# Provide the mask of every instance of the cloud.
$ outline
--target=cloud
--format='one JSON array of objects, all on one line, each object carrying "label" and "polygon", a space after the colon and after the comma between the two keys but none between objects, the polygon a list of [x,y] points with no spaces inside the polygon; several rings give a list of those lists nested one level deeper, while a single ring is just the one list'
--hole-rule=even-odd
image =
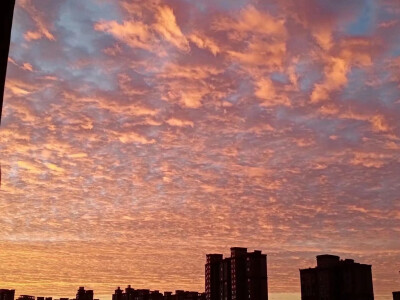
[{"label": "cloud", "polygon": [[37,91],[39,87],[33,84],[16,79],[12,79],[7,81],[6,86],[6,92],[9,91],[15,95],[18,96],[22,96],[30,94]]},{"label": "cloud", "polygon": [[149,26],[139,21],[125,21],[121,24],[115,21],[102,21],[95,24],[94,29],[98,31],[103,31],[111,34],[117,39],[125,43],[133,48],[139,48],[147,50],[152,51],[152,45],[150,42],[153,37],[149,30]]},{"label": "cloud", "polygon": [[43,38],[43,37],[49,40],[54,41],[57,39],[54,36],[50,31],[49,27],[50,27],[46,21],[43,13],[36,9],[36,7],[32,4],[32,0],[22,0],[17,3],[21,7],[27,12],[34,22],[36,26],[36,30],[26,32],[24,36],[27,41],[35,40]]},{"label": "cloud", "polygon": [[183,127],[188,127],[186,126],[193,127],[194,125],[194,123],[192,121],[182,120],[174,118],[171,118],[166,121],[170,126]]},{"label": "cloud", "polygon": [[223,18],[216,20],[213,24],[213,29],[218,30],[227,31],[231,31],[235,32],[240,36],[247,33],[254,34],[269,35],[277,37],[285,37],[286,35],[285,20],[273,16],[267,12],[263,12],[258,9],[252,5],[249,5],[241,11],[239,17],[233,19],[229,18]]},{"label": "cloud", "polygon": [[[399,206],[399,91],[400,81],[397,32],[399,15],[395,1],[375,2],[372,15],[363,14],[367,26],[355,26],[364,8],[355,1],[191,1],[136,0],[124,1],[54,1],[22,0],[16,7],[8,69],[0,138],[2,181],[0,196],[0,272],[4,281],[13,285],[22,294],[46,294],[64,298],[83,282],[89,282],[99,298],[107,298],[113,288],[124,282],[133,284],[134,288],[204,290],[204,253],[229,253],[229,247],[235,245],[264,250],[269,256],[271,298],[285,297],[288,292],[299,298],[298,269],[315,265],[315,255],[328,252],[374,264],[376,294],[389,294],[395,287],[389,279],[400,256],[397,225]],[[85,264],[85,270],[77,269],[76,264]]]},{"label": "cloud", "polygon": [[256,84],[256,88],[255,95],[259,98],[263,100],[264,100],[262,104],[263,106],[267,106],[282,105],[290,106],[290,102],[287,96],[284,94],[277,93],[275,86],[271,79],[267,78],[261,78]]},{"label": "cloud", "polygon": [[189,36],[190,41],[196,45],[198,47],[202,49],[206,49],[210,51],[214,56],[218,54],[221,51],[217,44],[212,40],[204,35],[203,35],[199,33],[194,33]]},{"label": "cloud", "polygon": [[348,81],[347,75],[349,68],[347,62],[343,59],[335,57],[330,57],[324,70],[325,79],[323,83],[315,84],[314,88],[311,95],[311,102],[316,103],[321,101],[328,100],[331,92],[338,90],[346,85]]},{"label": "cloud", "polygon": [[29,71],[33,72],[31,71],[33,71],[33,66],[29,63],[24,63],[22,67],[22,69]]},{"label": "cloud", "polygon": [[156,20],[158,21],[153,25],[155,30],[166,40],[177,47],[179,49],[186,52],[190,50],[189,44],[186,38],[182,32],[176,21],[176,18],[172,9],[168,6],[159,6],[157,9]]},{"label": "cloud", "polygon": [[115,137],[117,137],[120,142],[124,144],[132,143],[147,144],[152,144],[156,142],[155,139],[149,139],[146,137],[141,135],[134,132],[126,132],[124,133],[114,133]]},{"label": "cloud", "polygon": [[94,28],[98,31],[103,31],[112,35],[117,39],[133,48],[140,48],[152,52],[157,53],[162,56],[165,54],[160,44],[163,39],[182,51],[187,52],[190,50],[189,43],[185,36],[178,25],[173,10],[168,6],[159,6],[153,8],[154,22],[147,24],[140,20],[136,21],[131,20],[123,21],[122,24],[116,21],[102,21],[95,24]]}]

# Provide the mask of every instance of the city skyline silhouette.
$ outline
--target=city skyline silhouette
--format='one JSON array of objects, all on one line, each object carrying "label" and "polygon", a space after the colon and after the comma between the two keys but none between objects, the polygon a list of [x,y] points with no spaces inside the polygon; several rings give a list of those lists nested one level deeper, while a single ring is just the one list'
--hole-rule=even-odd
[{"label": "city skyline silhouette", "polygon": [[[260,250],[249,252],[247,248],[239,247],[230,247],[231,255],[224,258],[223,254],[212,253],[206,255],[204,274],[204,291],[188,291],[175,289],[176,292],[155,290],[141,288],[137,289],[129,285],[123,290],[119,285],[111,296],[112,300],[269,300],[268,285],[268,275],[267,255]],[[316,256],[317,267],[300,269],[301,300],[374,300],[374,292],[371,265],[356,262],[351,258],[341,259],[338,255],[325,254]],[[54,300],[100,300],[95,298],[93,290],[87,290],[84,286],[80,286],[74,299],[62,296]],[[0,289],[0,300],[15,300],[15,290],[11,289]],[[20,295],[16,300],[53,300],[53,296],[46,296]],[[400,292],[393,292],[393,300],[397,300]]]},{"label": "city skyline silhouette", "polygon": [[[396,0],[360,1],[298,0],[203,0],[120,0],[15,0],[9,0],[1,1],[0,94],[5,83],[1,105],[0,148],[0,289],[14,289],[21,295],[64,296],[83,286],[108,300],[117,286],[164,291],[204,291],[204,261],[206,254],[220,254],[229,259],[231,247],[261,250],[268,255],[268,300],[300,300],[301,290],[299,269],[315,267],[315,256],[330,254],[372,266],[373,291],[377,300],[392,300],[392,292],[400,290],[399,262],[400,258],[400,46],[400,3]],[[341,268],[358,268],[349,261],[335,265],[332,277],[344,276]],[[242,276],[262,287],[263,273],[259,270],[259,278]],[[347,286],[347,281],[336,280],[335,286]],[[234,290],[235,282],[223,281]],[[219,267],[228,268],[225,258]]]}]

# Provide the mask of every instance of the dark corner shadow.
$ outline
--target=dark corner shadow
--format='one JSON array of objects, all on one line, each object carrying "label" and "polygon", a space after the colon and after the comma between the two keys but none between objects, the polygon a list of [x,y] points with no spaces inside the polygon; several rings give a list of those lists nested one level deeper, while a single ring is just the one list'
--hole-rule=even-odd
[{"label": "dark corner shadow", "polygon": [[8,57],[10,44],[11,32],[15,0],[1,0],[0,3],[0,123],[1,125],[1,120],[3,104],[4,92],[5,83],[7,67]]}]

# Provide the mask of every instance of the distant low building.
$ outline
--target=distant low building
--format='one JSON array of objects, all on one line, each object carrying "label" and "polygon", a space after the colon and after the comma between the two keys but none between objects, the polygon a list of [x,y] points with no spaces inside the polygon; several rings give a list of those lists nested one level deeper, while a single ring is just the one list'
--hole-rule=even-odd
[{"label": "distant low building", "polygon": [[19,300],[35,300],[35,296],[27,295],[21,295],[16,299]]},{"label": "distant low building", "polygon": [[164,300],[205,300],[205,295],[206,294],[197,292],[189,291],[177,290],[176,289],[175,294],[169,293],[171,292],[164,293]]},{"label": "distant low building", "polygon": [[0,300],[14,300],[15,294],[15,290],[4,289],[0,289]]},{"label": "distant low building", "polygon": [[400,300],[400,291],[396,291],[398,292],[393,292],[393,300]]},{"label": "distant low building", "polygon": [[128,287],[123,290],[119,287],[115,290],[115,292],[112,296],[112,300],[205,300],[205,295],[204,293],[184,291],[182,290],[177,290],[174,295],[172,292],[166,292],[163,294],[157,290],[141,289],[135,289],[128,285]]},{"label": "distant low building", "polygon": [[327,300],[374,300],[371,265],[356,263],[351,259],[340,260],[340,256],[328,255],[319,255],[317,258],[317,267],[313,268],[305,269],[300,270],[301,292],[301,300],[318,300],[322,299]]},{"label": "distant low building", "polygon": [[53,300],[52,297],[36,297],[36,300]]}]

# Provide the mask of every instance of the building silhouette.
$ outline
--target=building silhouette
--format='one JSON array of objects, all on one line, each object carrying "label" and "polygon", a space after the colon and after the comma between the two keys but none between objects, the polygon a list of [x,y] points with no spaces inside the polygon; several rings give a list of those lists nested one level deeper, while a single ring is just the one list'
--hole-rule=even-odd
[{"label": "building silhouette", "polygon": [[85,290],[85,288],[83,287],[79,287],[79,288],[76,295],[76,300],[93,300],[93,296],[94,296],[93,290]]},{"label": "building silhouette", "polygon": [[124,292],[119,286],[115,291],[115,292],[112,296],[112,300],[205,300],[205,293],[194,292],[190,291],[176,290],[174,295],[172,292],[164,292],[164,295],[157,290],[152,291],[148,289],[135,289],[128,285]]},{"label": "building silhouette", "polygon": [[35,296],[27,295],[21,295],[16,299],[19,300],[35,300]]},{"label": "building silhouette", "polygon": [[15,290],[1,289],[0,290],[0,300],[14,300],[15,292]]},{"label": "building silhouette", "polygon": [[340,260],[340,256],[328,255],[319,255],[317,258],[317,266],[314,268],[304,269],[300,270],[301,292],[301,300],[307,300],[373,300],[374,298],[371,265],[356,263],[351,259]]},{"label": "building silhouette", "polygon": [[400,300],[400,291],[396,291],[398,292],[393,292],[393,300]]},{"label": "building silhouette", "polygon": [[267,255],[262,253],[261,251],[247,252],[247,248],[235,247],[231,249],[231,257],[223,258],[223,254],[207,254],[205,268],[205,291],[207,300],[268,300],[267,267]]}]

